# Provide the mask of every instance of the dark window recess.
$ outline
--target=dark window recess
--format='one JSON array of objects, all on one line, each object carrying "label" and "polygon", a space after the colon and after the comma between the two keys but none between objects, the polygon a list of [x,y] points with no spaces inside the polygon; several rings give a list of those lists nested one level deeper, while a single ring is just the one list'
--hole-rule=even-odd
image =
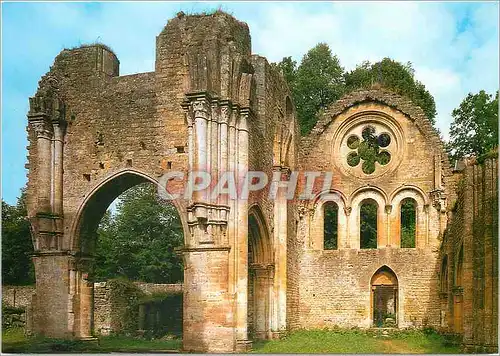
[{"label": "dark window recess", "polygon": [[177,153],[185,153],[185,147],[183,146],[175,146],[177,151]]},{"label": "dark window recess", "polygon": [[173,162],[169,161],[167,163],[167,168],[170,169],[172,168],[172,163]]},{"label": "dark window recess", "polygon": [[377,248],[377,216],[378,206],[376,202],[372,199],[368,199],[363,201],[360,208],[360,249],[372,249]]},{"label": "dark window recess", "polygon": [[400,219],[401,217],[400,231],[401,241],[400,246],[403,248],[416,248],[416,242],[415,240],[416,236],[416,203],[412,198],[407,198],[402,201],[401,206]]},{"label": "dark window recess", "polygon": [[127,166],[130,167],[132,166],[132,159],[127,159]]},{"label": "dark window recess", "polygon": [[104,163],[100,162],[99,164],[99,168],[102,169],[104,169],[105,168]]},{"label": "dark window recess", "polygon": [[324,250],[334,250],[338,248],[338,205],[334,202],[328,202],[324,204]]},{"label": "dark window recess", "polygon": [[89,174],[83,174],[83,178],[88,181],[92,180],[91,179],[91,175]]}]

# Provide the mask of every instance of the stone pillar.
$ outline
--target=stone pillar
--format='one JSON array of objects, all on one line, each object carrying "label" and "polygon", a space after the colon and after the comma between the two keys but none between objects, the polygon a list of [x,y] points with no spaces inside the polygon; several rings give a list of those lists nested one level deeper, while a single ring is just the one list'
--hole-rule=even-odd
[{"label": "stone pillar", "polygon": [[33,313],[33,329],[34,333],[48,337],[59,338],[73,338],[73,332],[72,321],[69,313],[72,309],[72,301],[69,297],[70,274],[67,272],[70,270],[71,258],[67,253],[54,251],[55,252],[43,252],[35,253],[33,258],[36,274],[36,297],[34,298]]},{"label": "stone pillar", "polygon": [[[274,263],[275,267],[274,290],[276,301],[274,309],[274,314],[272,318],[271,325],[272,331],[276,337],[282,332],[286,330],[286,315],[287,261],[287,224],[288,220],[287,199],[287,193],[285,189],[278,189],[274,206],[274,255],[275,259]],[[276,167],[281,177],[281,181],[288,181],[290,177],[290,172],[288,168]]]},{"label": "stone pillar", "polygon": [[221,353],[234,351],[234,323],[232,309],[232,298],[229,292],[228,277],[229,247],[206,247],[182,249],[184,260],[185,275],[184,282],[183,307],[183,351],[203,353],[207,352],[214,353]]},{"label": "stone pillar", "polygon": [[[388,204],[387,204],[384,209],[385,215],[385,221],[384,223],[386,232],[377,248],[382,248],[391,246],[393,243],[391,240],[391,225],[392,205]],[[395,238],[399,237],[399,234],[395,234]]]},{"label": "stone pillar", "polygon": [[191,233],[186,238],[186,245],[180,251],[183,256],[185,269],[184,290],[183,350],[193,352],[232,352],[237,350],[241,341],[247,342],[246,329],[246,309],[248,202],[240,199],[229,200],[227,196],[211,196],[219,172],[233,171],[238,182],[243,179],[239,174],[248,170],[248,133],[246,127],[246,115],[240,115],[240,109],[227,101],[222,101],[203,92],[186,95],[187,100],[184,106],[188,123],[189,145],[189,170],[211,173],[212,183],[209,189],[193,194],[188,207],[188,225]]},{"label": "stone pillar", "polygon": [[[248,281],[248,198],[239,196],[237,200],[236,209],[237,220],[235,225],[236,229],[235,239],[236,245],[234,246],[235,252],[234,256],[235,260],[236,300],[236,351],[241,352],[246,351],[250,346],[248,339],[248,309],[247,305]],[[248,145],[249,141],[247,120],[249,119],[249,112],[242,109],[239,116],[236,129],[237,151],[236,178],[238,186],[243,186],[248,170]]]},{"label": "stone pillar", "polygon": [[55,215],[62,216],[63,214],[63,155],[64,137],[66,126],[64,122],[56,121],[52,121],[54,134],[53,147],[53,170],[52,189],[53,193],[52,196],[52,211]]}]

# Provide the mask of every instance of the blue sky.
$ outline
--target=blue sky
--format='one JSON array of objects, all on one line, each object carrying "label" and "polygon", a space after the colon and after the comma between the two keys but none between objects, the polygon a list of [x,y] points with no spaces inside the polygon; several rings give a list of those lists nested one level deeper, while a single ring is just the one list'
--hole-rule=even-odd
[{"label": "blue sky", "polygon": [[495,2],[300,2],[202,2],[172,2],[42,3],[38,2],[24,3],[2,3],[2,198],[12,205],[26,181],[26,114],[28,110],[28,98],[36,92],[38,81],[49,69],[56,55],[64,48],[97,41],[108,44],[119,56],[121,75],[154,70],[155,37],[178,11],[189,13],[221,8],[249,24],[252,40],[252,52],[266,57],[271,61],[278,61],[285,56],[291,56],[298,61],[312,47],[319,42],[327,42],[347,70],[352,69],[364,60],[376,61],[388,56],[399,61],[413,63],[417,79],[423,82],[435,98],[437,106],[437,126],[447,139],[452,111],[468,93],[484,89],[491,93],[498,90],[499,66],[499,4]]}]

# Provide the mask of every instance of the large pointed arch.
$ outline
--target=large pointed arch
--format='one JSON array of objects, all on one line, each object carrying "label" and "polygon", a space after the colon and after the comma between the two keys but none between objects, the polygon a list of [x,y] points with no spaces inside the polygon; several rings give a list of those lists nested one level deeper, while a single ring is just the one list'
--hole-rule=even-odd
[{"label": "large pointed arch", "polygon": [[[112,173],[94,186],[86,195],[77,211],[76,216],[71,226],[70,239],[70,249],[77,252],[84,253],[91,252],[93,242],[92,239],[97,229],[99,222],[111,203],[120,195],[127,190],[139,184],[149,182],[157,186],[160,184],[158,180],[143,172],[132,168],[128,168]],[[174,199],[168,199],[175,207],[181,220],[183,230],[184,238],[188,236],[188,231],[184,204],[178,200]],[[168,192],[164,191],[168,198]]]}]

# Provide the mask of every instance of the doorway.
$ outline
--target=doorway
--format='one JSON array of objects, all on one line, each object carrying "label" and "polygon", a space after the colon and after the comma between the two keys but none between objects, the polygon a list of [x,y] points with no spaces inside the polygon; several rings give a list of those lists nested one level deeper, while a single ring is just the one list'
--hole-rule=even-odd
[{"label": "doorway", "polygon": [[372,327],[397,327],[398,323],[398,282],[395,274],[388,266],[383,266],[374,274],[371,280],[371,294],[372,316]]}]

